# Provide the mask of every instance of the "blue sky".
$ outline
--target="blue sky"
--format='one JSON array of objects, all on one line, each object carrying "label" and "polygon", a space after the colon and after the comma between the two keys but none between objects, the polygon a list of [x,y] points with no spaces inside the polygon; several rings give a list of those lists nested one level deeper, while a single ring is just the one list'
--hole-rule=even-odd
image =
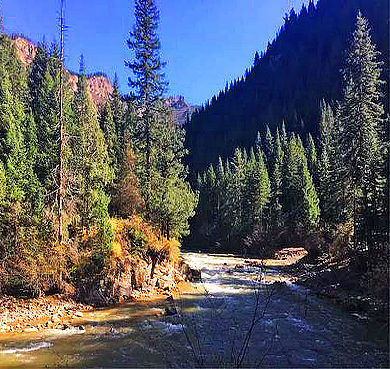
[{"label": "blue sky", "polygon": [[[165,72],[169,85],[168,96],[181,94],[192,104],[201,104],[225,87],[226,82],[242,76],[246,68],[252,64],[255,51],[265,51],[268,41],[272,41],[283,22],[283,17],[293,6],[298,13],[303,3],[308,4],[308,0],[156,0],[160,13],[160,23],[159,32],[162,45],[161,56],[168,63]],[[133,58],[125,43],[134,22],[134,0],[65,0],[65,12],[68,28],[65,47],[66,67],[78,72],[80,53],[84,54],[87,73],[102,71],[112,79],[116,71],[118,75],[122,93],[130,92],[126,82],[131,73],[124,65],[124,60]],[[45,39],[49,43],[58,38],[57,20],[59,12],[59,0],[3,0],[1,6],[5,32],[23,33],[35,42]]]}]

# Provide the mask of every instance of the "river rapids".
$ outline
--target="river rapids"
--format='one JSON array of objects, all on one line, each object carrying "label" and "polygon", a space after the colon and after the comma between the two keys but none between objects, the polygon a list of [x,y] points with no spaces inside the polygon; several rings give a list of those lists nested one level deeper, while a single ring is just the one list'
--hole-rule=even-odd
[{"label": "river rapids", "polygon": [[[325,300],[313,296],[309,290],[295,285],[275,267],[261,268],[249,265],[248,261],[231,255],[218,255],[195,253],[183,253],[183,257],[192,266],[202,271],[202,282],[196,283],[197,293],[187,293],[172,301],[161,300],[145,303],[130,302],[112,307],[93,310],[84,314],[83,329],[75,328],[29,333],[10,334],[0,337],[0,368],[17,368],[68,367],[74,368],[105,367],[146,367],[150,368],[227,367],[331,368],[360,367],[389,367],[388,346],[388,328],[380,325],[364,316],[347,312]],[[169,316],[162,314],[166,310],[179,312]]]}]

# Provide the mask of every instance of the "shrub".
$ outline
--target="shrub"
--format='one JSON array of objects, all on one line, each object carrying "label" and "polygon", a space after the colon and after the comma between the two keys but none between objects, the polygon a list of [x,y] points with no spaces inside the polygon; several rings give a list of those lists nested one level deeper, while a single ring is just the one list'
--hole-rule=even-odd
[{"label": "shrub", "polygon": [[174,238],[168,239],[160,234],[155,228],[145,221],[140,216],[134,215],[130,219],[125,219],[111,218],[110,222],[115,234],[115,238],[114,242],[116,250],[116,253],[120,253],[122,257],[130,256],[132,257],[136,257],[149,255],[150,256],[154,255],[162,258],[166,258],[176,262],[178,259],[180,251],[180,243]]}]

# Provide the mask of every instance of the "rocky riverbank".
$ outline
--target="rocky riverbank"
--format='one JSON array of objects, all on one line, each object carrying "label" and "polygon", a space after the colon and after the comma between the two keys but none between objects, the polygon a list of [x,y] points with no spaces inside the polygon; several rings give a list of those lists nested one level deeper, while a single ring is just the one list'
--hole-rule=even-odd
[{"label": "rocky riverbank", "polygon": [[4,296],[0,297],[0,333],[25,332],[37,332],[46,329],[65,329],[68,327],[77,325],[77,321],[82,317],[84,312],[92,309],[92,307],[75,301],[62,295],[55,295],[28,299],[20,298],[16,298],[12,296]]},{"label": "rocky riverbank", "polygon": [[175,296],[192,289],[189,281],[200,279],[200,272],[193,269],[183,262],[176,265],[165,260],[156,266],[153,275],[151,275],[151,264],[143,260],[139,260],[137,264],[123,274],[113,283],[107,279],[100,281],[89,281],[85,288],[75,296],[68,296],[59,294],[34,298],[26,298],[10,296],[0,296],[0,334],[28,332],[37,332],[47,329],[57,329],[64,330],[72,327],[83,330],[82,321],[83,313],[92,309],[97,306],[105,306],[128,301],[147,301]]},{"label": "rocky riverbank", "polygon": [[355,260],[349,259],[335,261],[328,257],[323,257],[311,262],[304,258],[289,266],[286,266],[286,271],[295,278],[295,283],[309,288],[311,292],[317,296],[327,299],[341,306],[353,314],[360,319],[366,319],[370,318],[388,323],[388,296],[375,296],[363,285],[364,277],[360,267]]}]

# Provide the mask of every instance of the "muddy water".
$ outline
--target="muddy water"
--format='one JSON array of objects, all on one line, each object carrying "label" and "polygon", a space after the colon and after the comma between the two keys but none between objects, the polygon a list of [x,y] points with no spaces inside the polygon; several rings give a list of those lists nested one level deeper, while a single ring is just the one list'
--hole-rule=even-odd
[{"label": "muddy water", "polygon": [[[192,266],[202,269],[203,283],[197,285],[199,294],[188,293],[175,301],[180,314],[160,317],[165,307],[173,308],[166,301],[156,301],[148,304],[130,303],[85,313],[81,323],[85,329],[74,328],[62,331],[53,330],[40,333],[26,333],[3,336],[0,340],[0,368],[67,367],[223,367],[231,366],[270,367],[388,367],[388,327],[380,326],[367,318],[342,311],[338,307],[312,296],[306,290],[289,283],[272,283],[287,281],[277,268],[261,269],[244,265],[244,260],[230,256],[221,256],[191,253],[183,255]],[[236,264],[242,264],[243,268],[234,268]]]}]

